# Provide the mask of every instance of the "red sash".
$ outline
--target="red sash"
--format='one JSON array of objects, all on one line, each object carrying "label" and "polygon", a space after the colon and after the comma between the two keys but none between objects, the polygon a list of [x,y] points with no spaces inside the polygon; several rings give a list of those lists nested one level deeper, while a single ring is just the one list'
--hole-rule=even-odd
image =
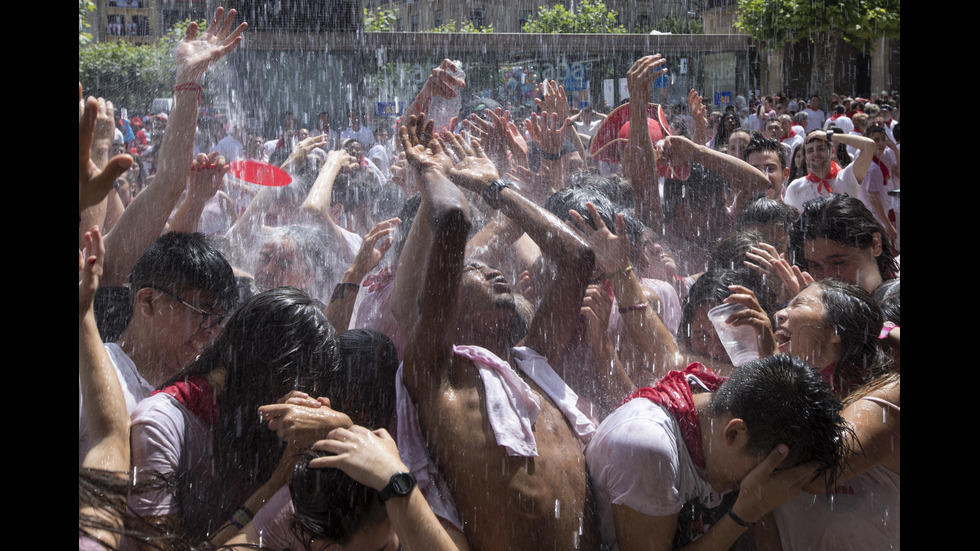
[{"label": "red sash", "polygon": [[212,426],[216,420],[218,413],[218,406],[215,393],[213,389],[203,376],[193,376],[159,390],[154,391],[150,396],[163,393],[171,396],[193,413]]},{"label": "red sash", "polygon": [[701,441],[701,432],[693,402],[693,394],[687,381],[687,375],[694,375],[713,393],[727,378],[719,375],[699,363],[693,363],[681,371],[672,371],[651,387],[643,387],[628,396],[621,405],[635,398],[646,398],[666,408],[677,421],[693,462],[700,468],[705,469],[705,461]]}]

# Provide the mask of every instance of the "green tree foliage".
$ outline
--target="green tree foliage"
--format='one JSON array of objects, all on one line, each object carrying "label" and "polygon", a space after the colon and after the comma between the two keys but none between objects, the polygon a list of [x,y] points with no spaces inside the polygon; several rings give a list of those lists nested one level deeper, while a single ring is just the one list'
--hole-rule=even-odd
[{"label": "green tree foliage", "polygon": [[481,27],[477,27],[471,20],[465,20],[459,28],[457,28],[457,24],[455,20],[451,19],[448,22],[440,26],[432,28],[424,32],[443,33],[493,33],[494,31],[493,24]]},{"label": "green tree foliage", "polygon": [[92,39],[92,34],[86,31],[91,27],[87,20],[89,13],[94,12],[96,8],[94,2],[87,0],[79,0],[79,45],[82,46],[90,43]]},{"label": "green tree foliage", "polygon": [[[79,48],[79,80],[83,85],[86,96],[105,97],[117,106],[138,110],[147,109],[154,98],[172,96],[175,70],[173,52],[177,42],[183,37],[190,22],[187,20],[174,26],[167,34],[150,45],[135,45],[123,40],[91,44]],[[207,22],[199,21],[199,35],[205,31]]]},{"label": "green tree foliage", "polygon": [[372,10],[365,8],[363,14],[364,32],[391,32],[395,30],[397,14],[397,9],[385,10],[380,8]]},{"label": "green tree foliage", "polygon": [[593,33],[624,34],[628,31],[621,25],[617,25],[616,20],[618,12],[608,9],[601,0],[583,0],[572,10],[567,10],[562,4],[556,4],[550,8],[539,7],[537,17],[531,19],[524,24],[523,31],[529,33]]},{"label": "green tree foliage", "polygon": [[814,45],[814,57],[812,61],[811,92],[816,93],[826,102],[833,91],[833,77],[836,60],[836,43],[841,39],[858,47],[873,47],[875,39],[898,36],[900,29],[900,0],[738,0],[736,27],[772,48],[782,48],[786,43],[808,38]]},{"label": "green tree foliage", "polygon": [[702,21],[698,19],[690,19],[686,20],[671,14],[660,19],[652,28],[644,29],[638,29],[633,32],[646,33],[655,30],[663,33],[682,34],[704,34],[704,25]]}]

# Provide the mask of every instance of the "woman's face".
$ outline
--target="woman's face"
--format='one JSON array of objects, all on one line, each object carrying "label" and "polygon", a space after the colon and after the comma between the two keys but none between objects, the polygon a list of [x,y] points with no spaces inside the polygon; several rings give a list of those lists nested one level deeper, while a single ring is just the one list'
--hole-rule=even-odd
[{"label": "woman's face", "polygon": [[807,263],[809,273],[818,281],[825,278],[835,278],[861,287],[872,294],[883,281],[876,258],[883,253],[880,234],[874,233],[871,247],[865,249],[847,245],[825,238],[808,239],[804,241],[804,257]]},{"label": "woman's face", "polygon": [[775,337],[779,352],[803,359],[810,365],[817,368],[823,368],[838,360],[840,351],[840,340],[835,331],[825,320],[823,303],[820,297],[820,288],[817,283],[809,286],[792,299],[789,304],[775,315],[776,322]]},{"label": "woman's face", "polygon": [[307,271],[305,262],[295,241],[287,237],[279,237],[266,242],[261,249],[255,271],[255,283],[261,289],[266,290],[284,286],[289,286],[304,290],[313,281],[313,275]]},{"label": "woman's face", "polygon": [[793,161],[795,165],[798,170],[805,169],[806,164],[805,155],[805,150],[799,146],[794,152],[794,156]]},{"label": "woman's face", "polygon": [[709,357],[716,361],[726,363],[732,362],[707,314],[712,306],[705,303],[697,308],[691,324],[690,346],[691,352],[697,355]]}]

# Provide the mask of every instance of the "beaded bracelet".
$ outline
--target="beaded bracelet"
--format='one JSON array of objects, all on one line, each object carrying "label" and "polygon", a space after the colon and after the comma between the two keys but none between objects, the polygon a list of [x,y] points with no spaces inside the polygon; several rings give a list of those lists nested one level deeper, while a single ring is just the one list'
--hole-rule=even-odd
[{"label": "beaded bracelet", "polygon": [[359,284],[355,283],[345,282],[341,282],[336,285],[333,291],[330,301],[331,302],[344,297],[346,289],[351,288],[355,290],[355,293],[360,288]]},{"label": "beaded bracelet", "polygon": [[617,275],[625,275],[632,271],[633,267],[629,264],[627,267],[621,270],[607,274],[606,275],[607,279],[611,279],[613,277]]},{"label": "beaded bracelet", "polygon": [[883,340],[887,338],[892,330],[899,326],[894,323],[889,321],[884,323],[880,332],[878,338]]},{"label": "beaded bracelet", "polygon": [[194,83],[184,83],[186,84],[176,85],[174,87],[174,91],[195,90],[198,92],[198,99],[200,104],[202,98],[202,94],[203,88],[200,84]]},{"label": "beaded bracelet", "polygon": [[254,515],[245,505],[237,509],[229,520],[230,523],[241,529],[251,521]]}]

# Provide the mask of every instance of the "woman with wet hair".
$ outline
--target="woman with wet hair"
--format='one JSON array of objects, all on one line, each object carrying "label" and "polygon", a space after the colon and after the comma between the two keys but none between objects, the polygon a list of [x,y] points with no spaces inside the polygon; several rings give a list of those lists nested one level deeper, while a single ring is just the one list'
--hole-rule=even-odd
[{"label": "woman with wet hair", "polygon": [[725,151],[728,145],[730,135],[741,126],[738,116],[731,112],[725,112],[720,119],[716,130],[715,137],[706,146],[719,151]]},{"label": "woman with wet hair", "polygon": [[156,480],[166,484],[161,488],[131,495],[130,504],[135,513],[193,542],[208,539],[218,545],[247,523],[253,511],[287,481],[295,461],[294,450],[310,445],[314,439],[289,438],[288,431],[281,431],[292,447],[287,447],[276,433],[265,427],[258,413],[259,407],[279,401],[307,406],[324,434],[334,427],[351,425],[349,418],[328,408],[327,403],[309,397],[323,394],[335,355],[334,334],[318,302],[296,289],[286,287],[260,293],[247,300],[230,318],[217,338],[193,363],[138,406],[132,415],[131,447],[137,482]]},{"label": "woman with wet hair", "polygon": [[859,199],[839,194],[832,194],[805,202],[801,216],[790,230],[790,244],[791,260],[817,280],[832,277],[860,286],[871,294],[883,281],[897,277],[898,269],[887,234],[872,214]]}]

